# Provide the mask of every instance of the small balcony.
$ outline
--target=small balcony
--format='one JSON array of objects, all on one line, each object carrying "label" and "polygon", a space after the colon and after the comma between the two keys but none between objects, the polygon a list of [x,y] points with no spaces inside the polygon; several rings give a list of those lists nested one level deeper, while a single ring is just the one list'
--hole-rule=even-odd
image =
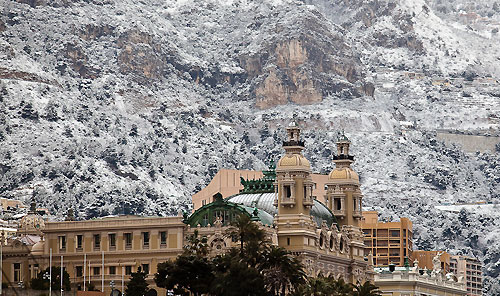
[{"label": "small balcony", "polygon": [[294,206],[296,202],[295,203],[295,198],[293,197],[289,197],[291,198],[282,198],[281,203],[281,205],[286,206]]},{"label": "small balcony", "polygon": [[345,210],[333,210],[334,217],[335,216],[345,217],[346,213],[345,215]]},{"label": "small balcony", "polygon": [[333,160],[352,160],[352,161],[354,160],[354,156],[346,155],[333,155]]},{"label": "small balcony", "polygon": [[362,217],[362,212],[360,211],[353,211],[353,217],[358,218],[362,218],[363,216]]},{"label": "small balcony", "polygon": [[312,207],[314,204],[314,199],[311,197],[307,198],[306,197],[303,201],[303,205],[306,207]]}]

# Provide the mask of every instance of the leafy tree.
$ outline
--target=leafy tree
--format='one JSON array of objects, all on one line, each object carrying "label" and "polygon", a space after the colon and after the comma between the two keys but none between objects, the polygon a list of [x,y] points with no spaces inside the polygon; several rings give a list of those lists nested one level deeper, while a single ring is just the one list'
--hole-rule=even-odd
[{"label": "leafy tree", "polygon": [[184,252],[173,262],[169,261],[158,264],[158,272],[155,276],[155,281],[158,287],[162,287],[174,291],[175,294],[184,295],[191,293],[195,295],[199,295],[208,293],[214,277],[212,270],[213,266],[212,262],[207,258],[208,254],[208,247],[206,237],[199,237],[197,229],[194,234],[188,238],[188,243],[184,248]]},{"label": "leafy tree", "polygon": [[230,249],[226,254],[217,256],[209,259],[209,250],[206,237],[199,237],[197,230],[188,240],[188,244],[184,248],[184,252],[174,261],[167,261],[158,265],[158,272],[155,276],[155,281],[158,286],[171,290],[180,295],[220,295],[224,296],[241,295],[285,295],[285,293],[294,291],[305,282],[305,274],[300,260],[293,256],[285,249],[270,245],[264,230],[260,229],[258,225],[251,220],[249,215],[241,215],[231,225],[226,233],[230,237],[240,239],[239,247]]},{"label": "leafy tree", "polygon": [[[39,272],[36,278],[31,279],[31,288],[35,290],[49,290],[49,278],[45,274],[49,275],[50,271],[49,266],[44,270]],[[61,272],[61,268],[53,265],[52,270],[52,278],[51,282],[52,290],[56,291],[61,289],[61,283],[60,278]],[[71,286],[70,277],[68,273],[64,269],[63,274],[63,291],[71,291]]]},{"label": "leafy tree", "polygon": [[138,271],[134,273],[131,273],[131,276],[125,291],[126,295],[131,296],[141,296],[145,295],[148,290],[148,285],[146,281],[147,274],[146,273],[141,271],[140,266],[138,270]]},{"label": "leafy tree", "polygon": [[213,283],[211,290],[213,294],[223,296],[236,296],[243,295],[254,296],[267,295],[263,277],[261,273],[255,268],[250,266],[236,256],[229,259],[229,265],[224,273],[218,273]]}]

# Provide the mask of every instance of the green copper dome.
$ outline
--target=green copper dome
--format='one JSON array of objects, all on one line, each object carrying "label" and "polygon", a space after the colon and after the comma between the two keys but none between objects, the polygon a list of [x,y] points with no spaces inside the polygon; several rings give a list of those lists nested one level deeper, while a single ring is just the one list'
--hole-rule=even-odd
[{"label": "green copper dome", "polygon": [[[277,208],[273,205],[275,196],[275,192],[271,193],[240,193],[232,196],[226,199],[227,202],[258,209],[266,212],[273,218],[278,212]],[[322,203],[317,200],[314,200],[314,204],[311,210],[311,214],[314,220],[317,224],[319,228],[324,220],[329,227],[333,224],[337,224],[336,218],[330,210]]]},{"label": "green copper dome", "polygon": [[236,204],[223,199],[220,193],[215,195],[215,201],[200,208],[184,220],[184,222],[192,227],[196,227],[199,225],[202,227],[206,227],[209,225],[214,226],[217,219],[225,226],[229,225],[233,221],[241,214],[248,215],[252,220],[260,222],[265,225],[272,226],[273,222],[273,216],[261,209],[241,204]]}]

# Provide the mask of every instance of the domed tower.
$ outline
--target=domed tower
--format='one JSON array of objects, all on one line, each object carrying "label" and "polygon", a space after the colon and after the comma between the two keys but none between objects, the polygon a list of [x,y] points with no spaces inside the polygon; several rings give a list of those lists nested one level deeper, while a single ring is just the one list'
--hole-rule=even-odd
[{"label": "domed tower", "polygon": [[306,246],[314,247],[315,233],[315,224],[311,217],[311,209],[315,203],[312,194],[314,184],[311,178],[311,170],[309,161],[301,154],[304,147],[304,142],[300,140],[300,129],[294,119],[287,128],[288,140],[283,142],[283,147],[285,150],[285,155],[278,161],[276,169],[275,194],[275,199],[274,204],[277,208],[278,212],[275,220],[278,228],[278,242],[280,246],[285,247],[290,250],[298,249],[302,249]]},{"label": "domed tower", "polygon": [[19,221],[18,230],[17,232],[20,234],[38,234],[42,233],[42,232],[45,227],[45,222],[43,218],[36,212],[36,205],[33,201],[30,206],[30,209],[27,215],[25,216]]},{"label": "domed tower", "polygon": [[351,143],[345,135],[342,135],[337,142],[337,155],[333,155],[333,161],[337,167],[329,174],[327,185],[327,192],[325,196],[325,200],[327,205],[332,211],[336,217],[340,225],[350,225],[359,227],[359,223],[362,217],[362,195],[360,190],[359,177],[357,173],[350,167],[354,161],[354,157],[349,154],[350,145]]}]

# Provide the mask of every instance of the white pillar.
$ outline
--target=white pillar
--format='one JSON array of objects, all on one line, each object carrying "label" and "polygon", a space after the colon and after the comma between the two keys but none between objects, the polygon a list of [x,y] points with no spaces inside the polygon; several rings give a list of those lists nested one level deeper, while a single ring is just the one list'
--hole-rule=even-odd
[{"label": "white pillar", "polygon": [[63,277],[64,273],[62,272],[64,272],[63,265],[63,257],[61,254],[61,261],[60,280],[61,286],[60,288],[61,292],[61,296],[63,295]]},{"label": "white pillar", "polygon": [[122,284],[121,282],[122,286],[122,295],[124,295],[124,275],[125,269],[124,271],[124,266],[122,266]]},{"label": "white pillar", "polygon": [[104,251],[102,251],[102,270],[101,274],[102,274],[101,278],[102,282],[102,291],[104,294]]},{"label": "white pillar", "polygon": [[86,283],[86,252],[84,255],[83,273],[84,278],[83,285],[83,291],[85,291]]},{"label": "white pillar", "polygon": [[52,252],[52,248],[50,248],[49,253],[49,296],[53,296],[51,295],[52,289],[51,285],[52,283]]}]

